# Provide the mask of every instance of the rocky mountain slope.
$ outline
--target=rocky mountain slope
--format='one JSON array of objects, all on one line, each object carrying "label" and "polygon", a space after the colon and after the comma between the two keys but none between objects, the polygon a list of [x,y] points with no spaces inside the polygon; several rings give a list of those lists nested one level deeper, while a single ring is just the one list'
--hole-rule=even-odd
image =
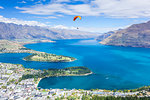
[{"label": "rocky mountain slope", "polygon": [[101,41],[112,35],[112,34],[116,32],[113,31],[110,31],[101,35],[96,38],[97,41]]},{"label": "rocky mountain slope", "polygon": [[99,43],[106,45],[124,46],[139,47],[148,47],[149,49],[150,45],[150,21],[149,21],[145,23],[131,25],[131,26],[125,29],[121,30],[118,31],[113,34],[102,41]]},{"label": "rocky mountain slope", "polygon": [[76,30],[72,30],[58,29],[50,29],[37,26],[20,25],[15,24],[11,23],[6,23],[0,22],[0,39],[75,39],[90,38],[94,38],[99,35],[97,34],[86,32],[84,32]]}]

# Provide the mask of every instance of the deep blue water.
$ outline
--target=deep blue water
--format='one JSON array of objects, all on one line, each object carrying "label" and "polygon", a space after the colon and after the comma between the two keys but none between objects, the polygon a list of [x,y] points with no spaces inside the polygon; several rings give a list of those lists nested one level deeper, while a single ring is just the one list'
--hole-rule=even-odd
[{"label": "deep blue water", "polygon": [[28,61],[23,61],[22,58],[30,54],[23,53],[25,54],[0,54],[0,62],[11,63],[23,64],[26,68],[42,69],[55,68],[61,68],[75,66],[85,66],[92,70],[94,73],[93,75],[85,76],[79,76],[57,77],[53,77],[42,79],[39,84],[39,87],[44,88],[65,88],[70,89],[74,88],[79,89],[91,89],[95,88],[104,89],[131,89],[139,87],[146,85],[150,85],[150,53],[150,49],[146,48],[141,48],[123,47],[107,46],[101,45],[94,40],[57,40],[56,43],[41,43],[24,45],[28,48],[40,51],[62,55],[75,57],[75,58],[79,59],[73,62],[57,63],[36,62]]}]

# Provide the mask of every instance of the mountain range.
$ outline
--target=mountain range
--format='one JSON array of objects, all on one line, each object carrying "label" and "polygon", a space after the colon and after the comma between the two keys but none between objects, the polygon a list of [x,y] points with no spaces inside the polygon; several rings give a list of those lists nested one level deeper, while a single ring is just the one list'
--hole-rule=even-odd
[{"label": "mountain range", "polygon": [[111,31],[103,34],[99,36],[99,33],[83,32],[84,31],[74,30],[62,29],[50,28],[35,26],[23,25],[19,25],[11,23],[6,23],[0,22],[0,39],[13,40],[21,39],[22,40],[31,40],[42,39],[46,40],[61,39],[81,39],[92,38],[96,38],[102,44],[107,45],[122,46],[141,47],[150,47],[150,21],[146,22],[147,23],[134,24],[129,27],[124,29],[120,29],[115,31]]},{"label": "mountain range", "polygon": [[59,29],[49,28],[36,26],[20,25],[15,24],[11,23],[6,23],[0,22],[0,39],[79,39],[90,38],[94,38],[98,36],[98,34],[94,33],[79,31],[80,30],[75,30]]},{"label": "mountain range", "polygon": [[101,41],[99,42],[102,44],[107,45],[122,46],[140,47],[144,47],[149,48],[150,46],[150,21],[149,21],[145,23],[135,24],[134,24],[129,27],[125,29],[119,30],[110,35]]}]

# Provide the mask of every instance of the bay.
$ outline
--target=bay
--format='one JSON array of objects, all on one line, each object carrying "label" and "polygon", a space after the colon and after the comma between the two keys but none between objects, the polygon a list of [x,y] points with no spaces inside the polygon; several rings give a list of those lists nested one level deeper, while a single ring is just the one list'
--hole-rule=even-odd
[{"label": "bay", "polygon": [[96,41],[91,39],[83,40],[77,39],[73,39],[75,40],[58,40],[57,39],[55,43],[44,43],[28,44],[24,46],[26,47],[34,50],[61,55],[69,56],[77,58],[77,60],[73,62],[57,63],[46,62],[26,61],[22,60],[22,58],[30,54],[25,53],[21,54],[0,54],[0,62],[19,64],[23,64],[26,68],[43,69],[56,68],[62,68],[76,66],[84,66],[89,68],[94,74],[87,76],[75,76],[57,77],[53,77],[45,78],[41,80],[38,86],[42,88],[48,89],[53,88],[59,88],[64,89],[62,88],[73,89],[73,88],[80,89],[97,89],[95,88],[102,89],[131,89],[140,87],[146,85],[150,85],[150,74],[149,76],[150,68],[150,49],[148,48],[139,48],[125,47],[107,46],[101,45]]}]

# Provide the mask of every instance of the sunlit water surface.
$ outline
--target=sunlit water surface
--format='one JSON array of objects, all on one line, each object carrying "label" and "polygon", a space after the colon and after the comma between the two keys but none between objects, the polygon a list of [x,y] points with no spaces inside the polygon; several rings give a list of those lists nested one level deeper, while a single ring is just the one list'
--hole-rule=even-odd
[{"label": "sunlit water surface", "polygon": [[121,47],[109,46],[100,45],[97,41],[93,40],[58,40],[54,43],[41,43],[24,45],[28,48],[32,49],[49,53],[52,53],[60,55],[71,56],[77,58],[77,60],[73,62],[58,63],[42,62],[23,61],[22,58],[29,55],[29,54],[25,53],[21,54],[0,54],[0,62],[19,64],[23,64],[26,68],[43,69],[54,68],[62,68],[74,66],[85,66],[87,67],[94,72],[94,74],[87,76],[78,76],[56,77],[51,77],[42,79],[39,84],[39,87],[48,89],[51,88],[61,88],[74,89],[72,88],[81,89],[97,89],[95,88],[104,89],[131,89],[146,85],[150,85],[150,53],[150,49],[142,48]]}]

